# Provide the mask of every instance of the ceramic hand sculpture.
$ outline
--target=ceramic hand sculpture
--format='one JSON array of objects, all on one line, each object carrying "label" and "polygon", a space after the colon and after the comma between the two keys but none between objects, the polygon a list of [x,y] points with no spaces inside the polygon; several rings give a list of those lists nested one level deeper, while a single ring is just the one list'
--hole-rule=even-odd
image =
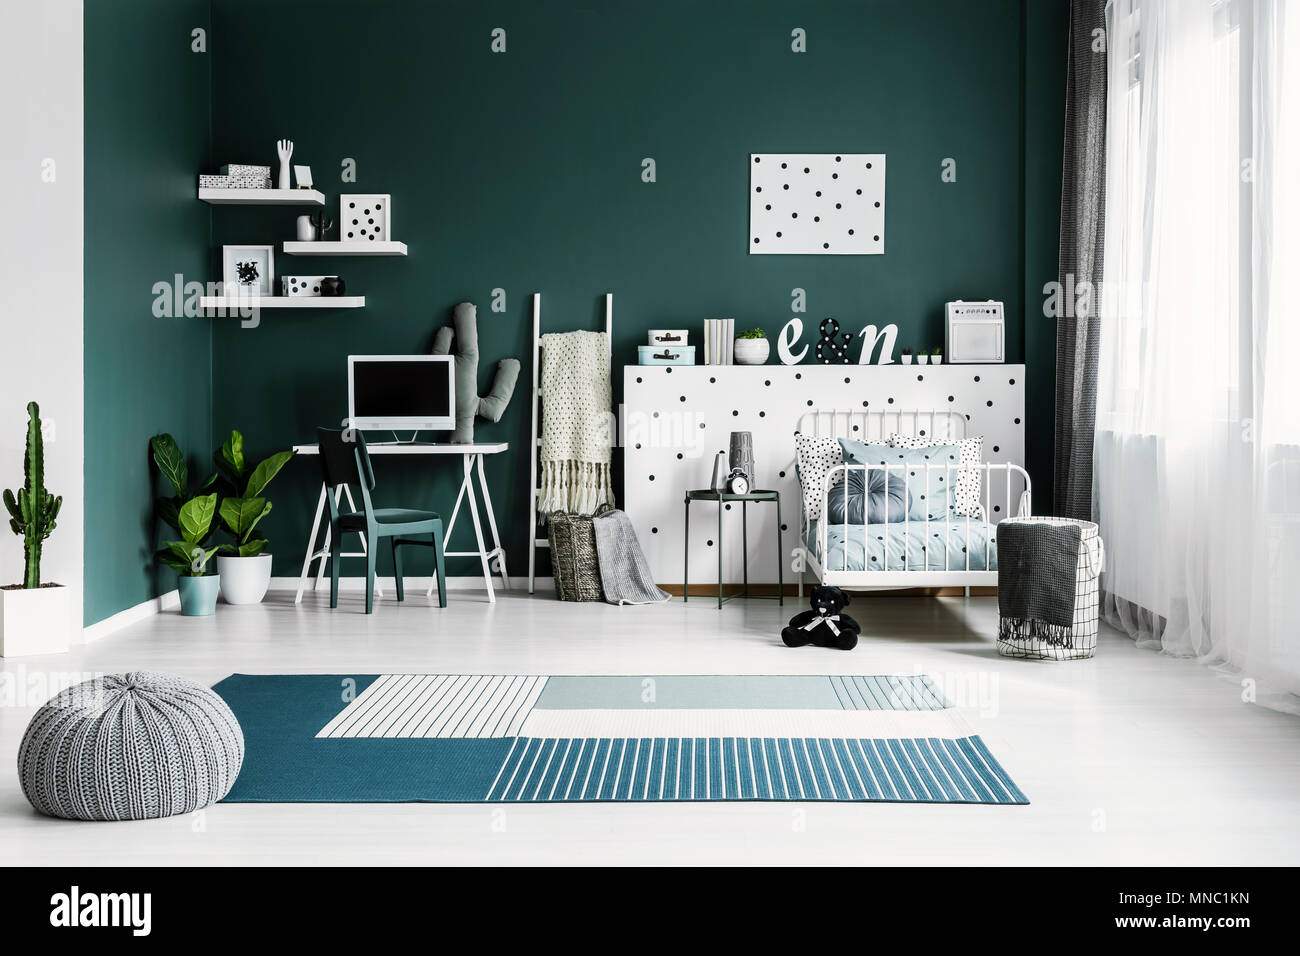
[{"label": "ceramic hand sculpture", "polygon": [[463,302],[453,309],[453,327],[440,327],[434,335],[432,354],[443,355],[451,353],[453,338],[455,343],[455,400],[456,426],[451,438],[451,443],[472,444],[474,439],[474,419],[476,415],[492,422],[499,421],[512,396],[520,370],[520,361],[512,358],[502,359],[498,363],[488,395],[480,397],[477,393],[479,357],[476,312],[474,304]]},{"label": "ceramic hand sculpture", "polygon": [[277,148],[280,164],[277,185],[279,189],[286,190],[291,188],[290,171],[289,161],[293,152],[293,142],[288,140],[277,140]]}]

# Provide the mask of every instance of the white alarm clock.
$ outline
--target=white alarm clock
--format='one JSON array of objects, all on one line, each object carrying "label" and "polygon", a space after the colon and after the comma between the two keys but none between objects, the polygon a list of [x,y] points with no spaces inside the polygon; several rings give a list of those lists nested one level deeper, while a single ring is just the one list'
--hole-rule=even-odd
[{"label": "white alarm clock", "polygon": [[726,485],[728,493],[736,495],[744,495],[749,493],[750,489],[750,485],[749,478],[739,469],[733,469],[727,480]]}]

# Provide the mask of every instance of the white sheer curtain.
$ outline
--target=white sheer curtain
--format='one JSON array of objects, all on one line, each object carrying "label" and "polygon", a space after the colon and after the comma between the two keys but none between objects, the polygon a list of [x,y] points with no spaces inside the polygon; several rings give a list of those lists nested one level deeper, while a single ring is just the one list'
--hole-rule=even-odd
[{"label": "white sheer curtain", "polygon": [[1181,656],[1194,656],[1240,675],[1265,703],[1300,712],[1300,590],[1300,300],[1287,281],[1300,270],[1300,2],[1281,0],[1112,0],[1108,10],[1108,76],[1106,236],[1093,505],[1107,545],[1109,567],[1103,578],[1103,614],[1138,640]]}]

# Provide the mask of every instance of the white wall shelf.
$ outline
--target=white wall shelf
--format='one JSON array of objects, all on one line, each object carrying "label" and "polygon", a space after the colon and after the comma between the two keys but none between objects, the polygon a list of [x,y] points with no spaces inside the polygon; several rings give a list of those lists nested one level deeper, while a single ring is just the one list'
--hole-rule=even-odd
[{"label": "white wall shelf", "polygon": [[216,205],[303,205],[324,206],[325,202],[324,194],[314,189],[257,189],[201,188],[197,191],[199,200]]},{"label": "white wall shelf", "polygon": [[408,251],[405,243],[387,240],[383,241],[284,241],[282,250],[289,255],[332,256],[406,256]]},{"label": "white wall shelf", "polygon": [[360,308],[365,306],[365,296],[263,296],[251,298],[245,297],[203,296],[200,300],[200,307],[205,310],[224,309],[236,314],[238,309],[254,306],[260,309],[274,308],[287,309],[331,309]]}]

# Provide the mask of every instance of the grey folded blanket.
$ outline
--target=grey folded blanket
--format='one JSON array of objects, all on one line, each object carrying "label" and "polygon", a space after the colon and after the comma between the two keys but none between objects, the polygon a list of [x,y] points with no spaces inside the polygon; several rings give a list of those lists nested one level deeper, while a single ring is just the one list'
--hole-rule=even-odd
[{"label": "grey folded blanket", "polygon": [[1000,621],[999,636],[1006,640],[1040,640],[1052,645],[1069,646],[1072,640],[1081,530],[1077,524],[1055,524],[1011,521],[1002,523],[997,527],[998,589]]},{"label": "grey folded blanket", "polygon": [[669,600],[670,595],[655,584],[649,567],[627,514],[621,510],[611,509],[595,516],[593,520],[599,569],[605,600],[613,605],[659,603]]}]

